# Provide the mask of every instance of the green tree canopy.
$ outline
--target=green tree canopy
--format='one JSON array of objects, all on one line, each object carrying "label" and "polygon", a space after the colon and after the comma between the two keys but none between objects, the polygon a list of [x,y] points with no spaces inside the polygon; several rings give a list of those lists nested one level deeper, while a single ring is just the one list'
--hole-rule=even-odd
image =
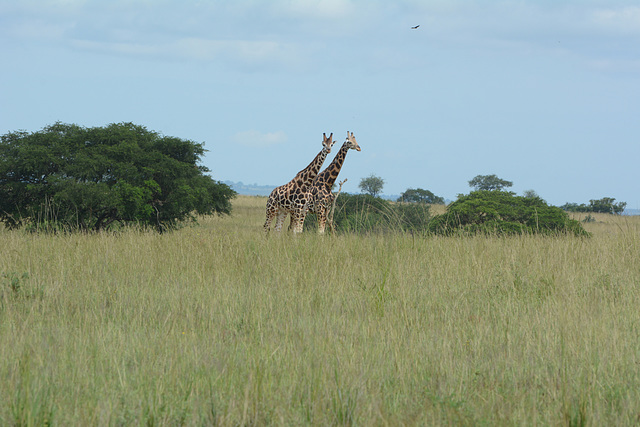
[{"label": "green tree canopy", "polygon": [[363,193],[368,194],[376,198],[381,192],[384,185],[384,180],[380,177],[379,177],[372,174],[368,177],[362,178],[359,184],[359,187]]},{"label": "green tree canopy", "polygon": [[615,203],[616,198],[605,197],[601,199],[594,199],[590,200],[589,205],[573,203],[567,203],[561,207],[563,210],[571,212],[588,212],[599,213],[622,214],[627,204],[626,202],[621,202]]},{"label": "green tree canopy", "polygon": [[456,201],[449,205],[445,214],[435,216],[429,224],[429,231],[438,234],[471,233],[504,234],[515,234],[528,233],[545,234],[568,233],[576,235],[588,235],[579,222],[569,218],[567,213],[559,208],[547,205],[545,201],[539,198],[516,196],[510,192],[484,190],[472,192],[468,195],[461,195]]},{"label": "green tree canopy", "polygon": [[445,202],[443,197],[436,196],[435,194],[428,190],[420,189],[422,188],[413,189],[409,188],[404,192],[401,195],[397,200],[397,202],[419,203],[436,204],[444,204]]},{"label": "green tree canopy", "polygon": [[176,226],[178,222],[193,218],[195,214],[228,214],[231,210],[231,200],[236,194],[231,188],[205,174],[209,170],[199,164],[204,152],[203,144],[174,137],[162,136],[141,126],[130,123],[111,124],[105,127],[86,128],[71,124],[57,123],[34,133],[19,131],[2,135],[0,145],[0,218],[9,228],[25,224],[45,224],[72,229],[91,230],[102,230],[118,223],[136,222],[163,230]]},{"label": "green tree canopy", "polygon": [[511,187],[513,184],[513,182],[507,181],[499,178],[494,174],[490,175],[478,175],[468,182],[470,187],[477,191],[501,191],[505,188]]}]

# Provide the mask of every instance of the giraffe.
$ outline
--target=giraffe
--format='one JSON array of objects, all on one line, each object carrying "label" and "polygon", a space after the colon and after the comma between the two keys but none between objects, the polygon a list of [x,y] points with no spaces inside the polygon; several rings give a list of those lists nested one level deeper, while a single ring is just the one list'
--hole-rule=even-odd
[{"label": "giraffe", "polygon": [[353,149],[360,152],[361,150],[352,131],[350,135],[347,130],[347,138],[331,163],[326,169],[317,175],[308,189],[308,193],[310,193],[308,211],[316,214],[318,219],[318,234],[324,233],[328,215],[334,197],[331,190],[339,174],[349,149]]},{"label": "giraffe", "polygon": [[307,189],[317,175],[319,170],[330,151],[334,143],[332,139],[333,132],[327,139],[326,133],[323,133],[323,148],[308,166],[302,170],[288,183],[274,189],[271,193],[268,199],[266,209],[266,221],[264,225],[265,232],[269,231],[272,220],[276,217],[275,231],[280,232],[287,214],[291,214],[291,225],[295,234],[302,232],[303,225],[307,210],[308,205],[307,200],[308,196]]}]

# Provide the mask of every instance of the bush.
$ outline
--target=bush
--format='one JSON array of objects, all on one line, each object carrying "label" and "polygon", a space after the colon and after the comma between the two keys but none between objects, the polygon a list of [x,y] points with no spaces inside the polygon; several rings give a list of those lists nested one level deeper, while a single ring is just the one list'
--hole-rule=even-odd
[{"label": "bush", "polygon": [[[421,231],[426,230],[430,217],[429,206],[424,204],[395,204],[383,199],[366,194],[353,195],[345,193],[341,193],[336,202],[334,217],[334,227],[337,232],[354,232],[361,233],[374,232]],[[316,229],[317,222],[314,215],[310,214],[305,222],[305,228],[312,230]]]},{"label": "bush", "polygon": [[578,221],[570,219],[567,213],[559,208],[547,205],[545,201],[538,197],[529,197],[515,196],[512,192],[497,191],[476,191],[469,194],[460,196],[456,201],[449,205],[445,214],[435,216],[429,224],[429,231],[433,233],[447,235],[456,233],[509,235],[525,233],[551,235],[561,233],[568,233],[580,236],[585,236],[589,235]]}]

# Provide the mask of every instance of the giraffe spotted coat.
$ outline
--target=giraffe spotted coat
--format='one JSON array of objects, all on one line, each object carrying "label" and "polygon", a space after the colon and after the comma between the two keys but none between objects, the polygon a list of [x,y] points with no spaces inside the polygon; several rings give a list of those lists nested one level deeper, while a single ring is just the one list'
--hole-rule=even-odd
[{"label": "giraffe spotted coat", "polygon": [[266,220],[264,226],[265,232],[269,232],[272,220],[276,217],[275,231],[280,232],[287,214],[291,214],[291,226],[294,233],[298,233],[302,232],[303,223],[308,210],[309,205],[308,200],[309,196],[308,189],[316,176],[326,157],[329,154],[334,143],[331,132],[329,138],[323,133],[323,148],[307,167],[299,172],[290,182],[281,186],[275,188],[271,193],[268,199],[266,209]]}]

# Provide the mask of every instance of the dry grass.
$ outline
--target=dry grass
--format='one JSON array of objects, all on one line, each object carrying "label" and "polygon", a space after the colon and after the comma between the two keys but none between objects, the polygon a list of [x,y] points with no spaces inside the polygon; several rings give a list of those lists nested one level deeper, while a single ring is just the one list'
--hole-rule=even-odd
[{"label": "dry grass", "polygon": [[638,423],[640,412],[640,313],[640,218],[599,215],[585,227],[595,235],[589,239],[524,236],[511,238],[425,238],[407,235],[371,236],[262,235],[265,198],[239,197],[234,204],[234,217],[204,218],[199,225],[162,235],[136,230],[115,234],[50,236],[0,230],[0,425],[212,425],[349,425],[562,425],[628,425]]}]

